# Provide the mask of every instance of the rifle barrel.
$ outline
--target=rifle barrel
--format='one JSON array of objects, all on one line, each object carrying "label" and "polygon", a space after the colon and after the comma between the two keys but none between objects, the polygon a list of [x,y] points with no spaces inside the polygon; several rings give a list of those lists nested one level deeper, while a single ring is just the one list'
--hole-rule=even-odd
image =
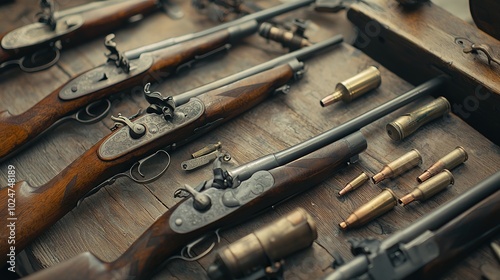
[{"label": "rifle barrel", "polygon": [[261,72],[289,62],[293,60],[301,60],[321,50],[343,42],[343,35],[337,35],[331,38],[315,44],[281,56],[264,63],[258,65],[232,75],[213,82],[194,89],[175,96],[172,98],[177,106],[186,103],[190,99],[206,92],[226,85]]},{"label": "rifle barrel", "polygon": [[420,85],[396,98],[381,105],[347,122],[329,130],[304,142],[300,143],[278,153],[262,157],[246,164],[238,167],[230,171],[233,177],[238,176],[240,180],[244,180],[256,172],[256,169],[264,166],[269,169],[295,158],[302,156],[328,144],[338,140],[358,130],[376,120],[421,97],[436,91],[445,84],[446,76],[439,76]]},{"label": "rifle barrel", "polygon": [[233,21],[218,25],[212,28],[195,33],[188,34],[181,36],[167,39],[162,41],[138,48],[125,52],[124,55],[129,59],[137,59],[143,53],[153,51],[200,37],[225,29],[250,21],[254,21],[261,22],[287,12],[312,4],[315,0],[300,0],[283,4],[250,14]]}]

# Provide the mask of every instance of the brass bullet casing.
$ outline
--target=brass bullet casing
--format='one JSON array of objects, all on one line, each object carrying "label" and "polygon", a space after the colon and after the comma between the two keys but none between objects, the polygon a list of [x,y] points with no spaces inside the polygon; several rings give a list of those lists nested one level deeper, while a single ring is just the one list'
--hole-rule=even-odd
[{"label": "brass bullet casing", "polygon": [[411,151],[405,154],[399,158],[384,166],[382,170],[378,173],[373,176],[372,179],[373,183],[377,184],[378,183],[385,179],[394,177],[399,175],[417,166],[422,162],[422,158],[420,153],[417,149],[412,149]]},{"label": "brass bullet casing", "polygon": [[401,116],[394,121],[386,125],[386,130],[390,138],[396,141],[402,140],[417,130],[418,128],[432,120],[445,115],[450,112],[451,106],[445,97],[440,97],[429,103],[410,113],[405,114]]},{"label": "brass bullet casing", "polygon": [[437,193],[443,190],[448,186],[454,184],[454,178],[451,172],[445,169],[443,171],[421,184],[411,192],[397,201],[404,206],[414,201],[422,201],[427,199],[431,197]]},{"label": "brass bullet casing", "polygon": [[369,176],[366,173],[362,172],[361,174],[348,183],[346,185],[343,189],[339,191],[338,195],[341,196],[345,194],[358,188],[367,181],[369,180]]},{"label": "brass bullet casing", "polygon": [[303,208],[298,208],[285,217],[236,241],[231,244],[220,249],[217,253],[214,263],[208,268],[207,273],[210,279],[238,279],[248,277],[251,273],[264,270],[275,262],[278,262],[285,257],[294,252],[312,245],[317,236],[316,224],[310,215]]},{"label": "brass bullet casing", "polygon": [[262,37],[281,43],[283,47],[288,48],[291,50],[295,50],[300,49],[304,47],[311,46],[313,43],[306,38],[292,32],[276,27],[272,26],[272,24],[268,23],[262,23],[259,28],[259,33]]},{"label": "brass bullet casing", "polygon": [[397,205],[397,199],[395,195],[392,190],[388,189],[384,189],[381,193],[371,200],[360,207],[356,210],[344,221],[339,224],[340,228],[344,230],[348,228],[360,226],[368,222],[392,209]]},{"label": "brass bullet casing", "polygon": [[221,148],[221,142],[217,142],[216,144],[212,144],[208,145],[197,151],[192,154],[191,157],[194,159],[210,153],[215,151]]},{"label": "brass bullet casing", "polygon": [[381,77],[380,72],[376,66],[370,66],[365,70],[350,78],[342,82],[337,84],[335,90],[332,94],[327,96],[320,101],[321,106],[325,107],[334,103],[342,99],[345,102],[349,102],[367,92],[380,86],[381,82]]},{"label": "brass bullet casing", "polygon": [[460,146],[458,146],[451,152],[440,159],[430,167],[426,170],[419,176],[418,175],[417,180],[420,184],[425,181],[445,169],[451,170],[452,169],[464,162],[468,160],[468,155],[464,148]]}]

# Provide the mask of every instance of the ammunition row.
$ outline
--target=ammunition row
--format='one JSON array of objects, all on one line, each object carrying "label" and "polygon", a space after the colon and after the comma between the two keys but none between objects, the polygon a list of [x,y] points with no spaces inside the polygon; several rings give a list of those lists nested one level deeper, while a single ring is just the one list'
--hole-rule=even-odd
[{"label": "ammunition row", "polygon": [[[362,225],[390,210],[399,203],[404,206],[414,201],[424,201],[449,186],[454,184],[454,178],[451,172],[449,171],[467,160],[468,156],[464,148],[459,146],[428,168],[416,179],[419,185],[409,193],[398,199],[392,190],[386,188],[377,196],[357,209],[344,221],[339,224],[341,229],[345,229]],[[382,170],[371,178],[374,184],[379,184],[382,180],[395,177],[421,164],[422,160],[421,154],[415,149],[414,149],[384,166]],[[369,176],[363,171],[361,174],[348,183],[338,194],[341,196],[358,188],[369,180]]]}]

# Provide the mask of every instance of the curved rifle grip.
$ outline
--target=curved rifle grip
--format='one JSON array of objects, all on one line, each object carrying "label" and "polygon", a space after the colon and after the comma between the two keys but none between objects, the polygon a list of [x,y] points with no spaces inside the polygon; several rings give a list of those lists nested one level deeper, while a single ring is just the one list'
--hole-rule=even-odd
[{"label": "curved rifle grip", "polygon": [[12,115],[6,111],[0,113],[0,139],[4,140],[0,148],[0,162],[1,162],[26,147],[29,142],[38,137],[58,121],[74,113],[79,109],[99,98],[92,98],[86,97],[65,101],[61,100],[58,95],[59,91],[62,87],[60,87],[44,98],[39,102],[23,113],[18,115]]},{"label": "curved rifle grip", "polygon": [[[128,155],[110,162],[102,161],[97,154],[98,143],[62,171],[47,183],[39,187],[33,187],[25,182],[19,182],[12,188],[15,192],[15,199],[16,205],[15,209],[16,225],[16,249],[18,253],[27,245],[76,206],[77,202],[87,193],[93,188],[114,174],[119,173],[130,167],[130,162],[137,161],[137,155]],[[0,251],[0,261],[6,261],[7,254],[10,246],[7,242],[9,234],[6,227],[0,230]],[[9,187],[0,188],[0,199],[8,200]],[[8,212],[7,203],[0,204],[0,213],[6,216]]]}]

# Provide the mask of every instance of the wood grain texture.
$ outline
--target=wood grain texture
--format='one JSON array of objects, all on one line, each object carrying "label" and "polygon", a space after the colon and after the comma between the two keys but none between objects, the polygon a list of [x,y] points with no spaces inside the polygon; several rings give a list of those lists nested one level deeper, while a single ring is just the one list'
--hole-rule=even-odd
[{"label": "wood grain texture", "polygon": [[[0,148],[0,162],[6,159],[29,145],[31,140],[43,133],[59,120],[80,110],[84,110],[86,106],[120,92],[142,92],[146,83],[165,79],[176,71],[181,65],[222,46],[229,42],[229,33],[223,30],[204,37],[195,39],[182,44],[157,50],[150,53],[153,59],[152,63],[146,71],[138,73],[131,74],[123,80],[111,84],[99,89],[94,90],[83,96],[67,100],[60,99],[59,95],[62,90],[72,84],[87,73],[75,76],[32,107],[21,114],[13,116],[8,111],[0,112],[0,136],[5,142]],[[92,86],[91,82],[85,86]],[[113,62],[107,62],[108,66]],[[101,72],[106,75],[105,70]]]},{"label": "wood grain texture", "polygon": [[[68,46],[83,42],[90,39],[100,37],[126,25],[133,16],[141,15],[145,16],[156,10],[160,7],[155,0],[130,0],[104,7],[100,9],[91,10],[81,13],[83,24],[78,28],[72,31],[39,43],[15,49],[9,49],[1,48],[7,55],[0,56],[0,63],[25,56],[37,51],[43,48],[50,47],[55,41],[60,40],[63,47]],[[61,22],[65,22],[63,18]]]},{"label": "wood grain texture", "polygon": [[439,74],[444,74],[450,77],[448,88],[442,93],[451,103],[453,112],[486,136],[496,144],[500,144],[500,134],[496,133],[500,128],[500,122],[497,116],[500,111],[500,65],[495,63],[488,64],[488,60],[485,54],[481,52],[465,54],[464,50],[473,43],[488,45],[491,49],[492,55],[500,58],[500,42],[496,39],[475,27],[450,14],[432,2],[414,9],[405,9],[395,1],[387,0],[375,0],[368,5],[364,4],[354,4],[348,12],[348,17],[357,27],[360,32],[356,46],[405,79],[414,84],[420,83]]},{"label": "wood grain texture", "polygon": [[[163,213],[179,201],[173,197],[173,192],[185,183],[195,185],[211,176],[210,166],[186,173],[179,168],[181,162],[190,158],[190,154],[208,144],[220,141],[233,158],[228,165],[234,166],[280,150],[305,140],[383,103],[413,87],[360,51],[345,44],[306,61],[306,72],[302,80],[292,84],[289,94],[275,96],[230,122],[175,151],[170,168],[158,181],[143,185],[137,185],[121,179],[87,199],[34,241],[25,251],[37,269],[48,267],[86,252],[91,252],[101,260],[109,262],[117,258]],[[333,252],[338,252],[346,259],[352,258],[347,240],[353,237],[368,237],[385,238],[391,233],[406,226],[494,172],[500,169],[500,148],[455,115],[433,121],[402,142],[393,142],[385,133],[385,125],[400,115],[413,110],[432,98],[423,98],[362,129],[368,141],[368,150],[361,154],[359,162],[341,170],[320,185],[275,207],[266,213],[222,232],[221,245],[226,245],[279,218],[299,206],[311,213],[317,224],[319,236],[314,246],[286,259],[285,272],[286,279],[307,279],[319,277],[329,269]],[[0,164],[0,186],[6,186],[7,164],[15,164],[17,181],[26,180],[32,185],[40,185],[48,181],[107,134],[114,121],[106,119],[95,125],[65,124],[39,140],[36,147],[31,147],[5,163]],[[381,187],[389,187],[400,197],[416,186],[415,178],[428,166],[459,145],[463,146],[469,154],[469,160],[452,171],[455,177],[455,185],[425,202],[399,207],[361,228],[345,232],[339,231],[337,224],[355,209],[379,193]],[[0,77],[0,100],[9,100],[8,104],[0,101],[0,111],[8,110],[13,114],[22,113],[74,75],[103,63],[105,49],[102,45],[102,39],[97,39],[66,51],[56,67],[32,75],[11,71]],[[280,46],[253,35],[224,55],[218,55],[202,62],[188,72],[181,73],[154,88],[165,95],[177,94],[258,64],[284,53]],[[169,37],[202,30],[216,24],[189,8],[189,1],[176,1],[182,4],[187,17],[177,22],[159,13],[117,32],[116,42],[121,49],[131,49]],[[422,153],[424,162],[420,167],[396,178],[382,182],[380,187],[369,183],[343,198],[336,198],[337,192],[349,181],[363,171],[371,176],[398,154],[402,154],[415,147]],[[335,89],[335,84],[357,74],[370,65],[378,66],[382,74],[382,83],[379,88],[348,104],[339,103],[322,109],[318,101]],[[313,23],[306,33],[312,41],[320,41],[351,26],[344,14],[318,14],[307,8],[281,16],[280,20],[298,17],[312,19]],[[196,262],[188,263],[178,260],[171,261],[155,275],[152,279],[207,279],[204,271],[215,258],[212,253]],[[485,263],[497,264],[488,247],[484,245],[453,266],[441,279],[476,279],[480,274],[480,266]],[[17,22],[30,21],[37,8],[32,1],[16,0],[15,4],[0,7],[0,33]],[[119,94],[113,101],[112,114],[132,115],[147,105],[141,93]],[[259,1],[264,6],[275,5],[277,1]],[[72,5],[78,2],[60,4]]]}]

